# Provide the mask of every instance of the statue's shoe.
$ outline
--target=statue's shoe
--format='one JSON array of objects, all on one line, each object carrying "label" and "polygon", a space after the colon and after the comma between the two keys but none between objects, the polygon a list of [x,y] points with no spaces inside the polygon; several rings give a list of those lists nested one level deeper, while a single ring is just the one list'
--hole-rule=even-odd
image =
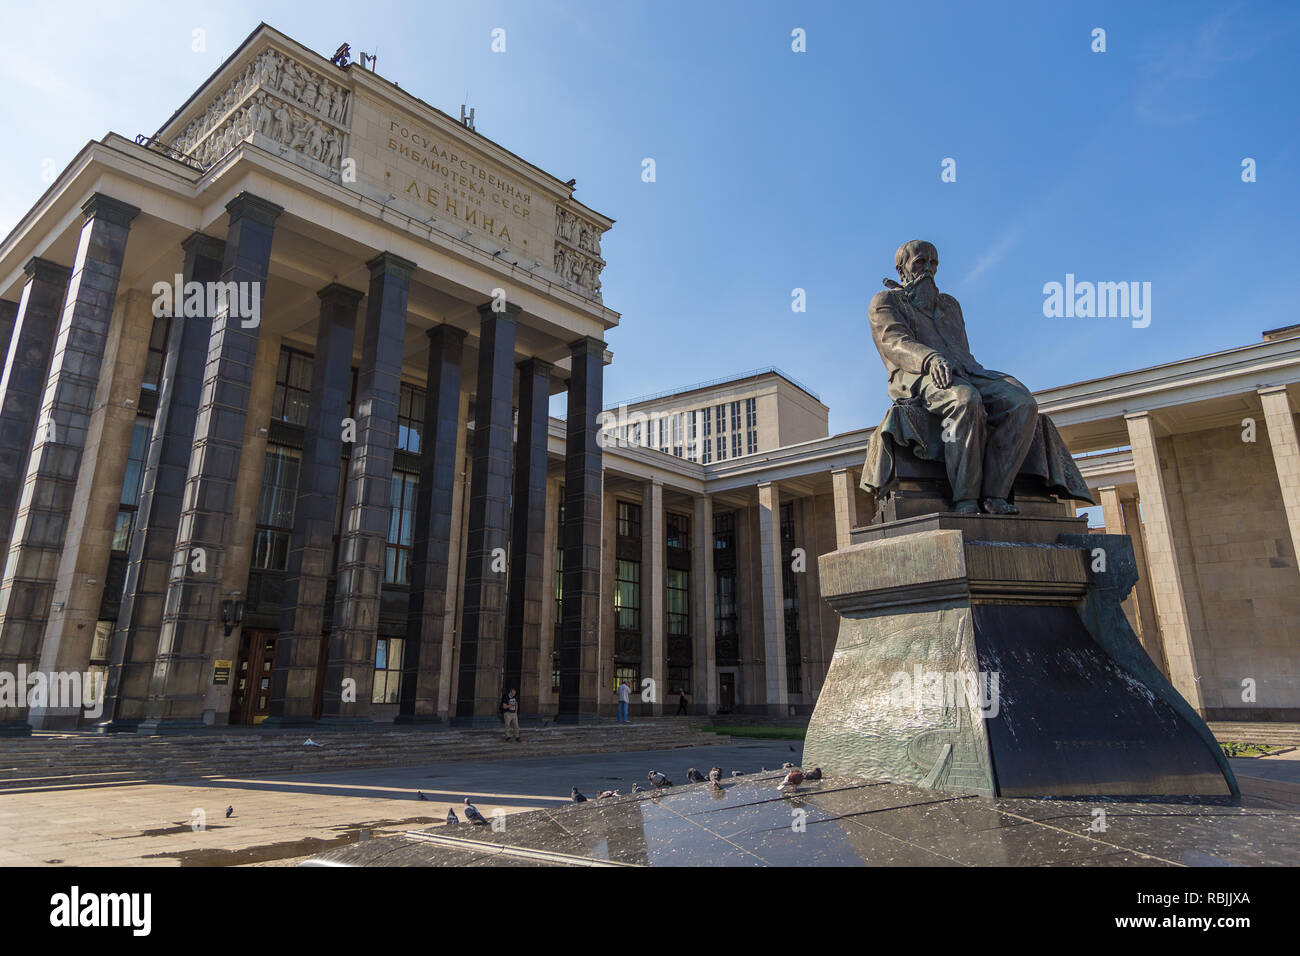
[{"label": "statue's shoe", "polygon": [[1019,509],[1005,500],[1000,498],[988,498],[983,501],[984,511],[989,514],[1000,515],[1014,515],[1019,514]]},{"label": "statue's shoe", "polygon": [[979,503],[973,499],[965,499],[955,502],[953,512],[957,514],[980,514]]}]

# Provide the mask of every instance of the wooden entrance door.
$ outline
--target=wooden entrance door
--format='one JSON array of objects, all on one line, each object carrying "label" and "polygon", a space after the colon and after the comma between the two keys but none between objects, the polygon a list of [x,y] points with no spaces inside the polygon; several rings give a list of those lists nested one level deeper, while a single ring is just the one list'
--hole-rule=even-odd
[{"label": "wooden entrance door", "polygon": [[719,713],[732,713],[735,705],[735,677],[734,673],[720,672],[718,676],[719,684]]},{"label": "wooden entrance door", "polygon": [[245,629],[241,637],[240,654],[237,666],[234,691],[232,695],[231,722],[241,724],[260,724],[268,716],[274,665],[276,640],[279,632],[269,630]]}]

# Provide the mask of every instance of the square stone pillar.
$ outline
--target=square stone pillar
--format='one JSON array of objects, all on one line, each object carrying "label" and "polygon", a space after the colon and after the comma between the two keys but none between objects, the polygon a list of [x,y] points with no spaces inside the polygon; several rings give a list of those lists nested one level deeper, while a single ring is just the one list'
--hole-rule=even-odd
[{"label": "square stone pillar", "polygon": [[1294,415],[1285,385],[1260,387],[1258,391],[1263,407],[1266,424],[1285,510],[1288,527],[1295,555],[1300,556],[1300,449]]},{"label": "square stone pillar", "polygon": [[465,569],[456,721],[491,726],[498,722],[499,704],[503,692],[507,557],[513,449],[513,414],[514,346],[518,306],[507,305],[505,311],[495,312],[489,304],[480,307],[480,329],[475,424]]},{"label": "square stone pillar", "polygon": [[1168,667],[1162,645],[1151,585],[1149,564],[1146,557],[1147,549],[1141,516],[1136,497],[1121,498],[1120,504],[1126,529],[1132,542],[1138,578],[1133,590],[1138,611],[1139,637],[1144,648],[1163,674],[1168,678]]},{"label": "square stone pillar", "polygon": [[435,721],[445,717],[445,710],[439,711],[439,692],[443,663],[443,643],[448,615],[449,563],[458,550],[452,544],[453,517],[461,465],[458,450],[463,430],[460,415],[464,330],[441,324],[427,331],[429,346],[423,428],[421,435],[421,467],[416,501],[406,646],[398,722]]},{"label": "square stone pillar", "polygon": [[574,721],[597,714],[599,674],[599,637],[602,487],[603,479],[599,416],[602,409],[604,342],[588,336],[571,344],[572,372],[569,384],[566,430],[565,501],[562,630],[560,646],[561,691],[557,720]]},{"label": "square stone pillar", "polygon": [[[1126,534],[1123,510],[1117,487],[1113,486],[1098,487],[1106,534],[1119,535]],[[1135,588],[1120,604],[1134,634],[1140,634],[1140,622]],[[1135,541],[1134,547],[1135,553],[1139,546]]]},{"label": "square stone pillar", "polygon": [[8,552],[9,536],[26,472],[37,418],[40,410],[55,337],[70,276],[70,269],[44,259],[32,258],[24,267],[26,278],[9,340],[3,378],[0,382],[0,569]]},{"label": "square stone pillar", "polygon": [[665,536],[666,532],[662,482],[656,478],[643,484],[642,501],[641,623],[642,631],[642,662],[641,677],[653,679],[654,695],[649,705],[642,704],[636,713],[662,715],[672,692],[668,687],[666,679],[665,575],[666,569]]},{"label": "square stone pillar", "polygon": [[537,715],[539,699],[538,663],[541,643],[543,577],[547,496],[547,449],[551,364],[533,358],[519,364],[519,403],[515,458],[512,525],[505,658],[505,691],[515,687],[518,693],[521,714]]},{"label": "square stone pillar", "polygon": [[232,541],[236,485],[245,443],[245,430],[262,323],[243,313],[242,301],[260,308],[264,300],[275,221],[282,208],[245,192],[227,204],[229,222],[220,283],[234,283],[238,293],[219,306],[212,322],[193,437],[154,666],[150,673],[146,718],[139,726],[140,733],[181,732],[216,721],[215,713],[205,712],[204,700],[212,678],[213,661],[228,644],[221,618],[223,600],[239,600],[223,587],[224,571]]},{"label": "square stone pillar", "polygon": [[552,655],[557,652],[557,635],[556,556],[560,531],[558,517],[559,490],[560,482],[550,477],[546,484],[547,489],[544,529],[540,639],[537,665],[538,699],[537,715],[545,717],[554,717],[559,699],[553,689],[552,671],[554,659]]},{"label": "square stone pillar", "polygon": [[766,712],[772,716],[788,716],[788,698],[786,676],[783,581],[782,569],[785,558],[780,535],[779,486],[772,482],[760,482],[758,486],[761,566],[762,574],[763,639]]},{"label": "square stone pillar", "polygon": [[0,300],[0,354],[7,354],[19,308],[19,303],[8,300]]},{"label": "square stone pillar", "polygon": [[856,485],[848,468],[838,468],[831,471],[833,489],[836,544],[837,550],[849,547],[851,530],[858,525]]},{"label": "square stone pillar", "polygon": [[718,706],[718,690],[716,673],[715,622],[715,579],[713,563],[713,527],[712,500],[707,494],[695,497],[693,524],[694,530],[692,570],[694,625],[693,681],[692,710],[696,713],[715,714]]},{"label": "square stone pillar", "polygon": [[463,585],[470,474],[472,470],[467,457],[470,395],[463,387],[460,395],[454,460],[456,467],[451,503],[448,568],[438,690],[437,713],[441,721],[448,721],[454,713],[458,672],[455,663],[458,646],[458,636],[463,608]]},{"label": "square stone pillar", "polygon": [[[9,544],[0,592],[0,670],[15,670],[20,663],[33,670],[39,665],[40,649],[50,610],[58,565],[74,505],[76,485],[87,440],[130,226],[139,209],[96,192],[81,208],[85,216],[53,350]],[[27,726],[20,709],[0,711],[0,723],[15,721],[19,733]]]},{"label": "square stone pillar", "polygon": [[[158,400],[132,534],[128,546],[128,559],[119,613],[110,648],[101,730],[133,729],[146,712],[149,684],[154,664],[190,457],[193,449],[196,414],[202,390],[212,321],[205,296],[201,315],[174,315],[170,317],[166,356],[159,383]],[[183,241],[182,283],[211,283],[220,278],[226,243],[197,232]]]},{"label": "square stone pillar", "polygon": [[332,282],[317,293],[321,305],[315,342],[309,412],[305,428],[285,581],[280,632],[277,640],[267,725],[276,726],[312,724],[328,582],[333,572],[335,518],[338,511],[344,420],[347,416],[351,384],[351,366],[358,308],[364,293]]},{"label": "square stone pillar", "polygon": [[406,326],[410,278],[416,264],[386,251],[368,262],[370,279],[357,390],[355,443],[349,460],[337,574],[337,588],[323,692],[322,719],[333,722],[368,722],[372,701],[376,641],[384,572],[384,556],[391,511],[391,485],[396,438],[402,355]]},{"label": "square stone pillar", "polygon": [[[137,422],[137,403],[147,360],[149,339],[154,323],[151,294],[132,289],[121,295],[110,331],[79,472],[54,585],[53,602],[42,645],[40,667],[43,672],[86,672],[110,563],[111,546],[127,465],[127,454]],[[32,726],[39,729],[76,729],[83,714],[92,721],[102,718],[102,711],[82,705],[92,691],[86,690],[75,706],[33,708],[30,715]],[[95,689],[103,699],[103,687]]]},{"label": "square stone pillar", "polygon": [[1142,507],[1152,590],[1158,616],[1161,639],[1169,669],[1169,680],[1199,713],[1205,712],[1188,609],[1180,574],[1170,515],[1170,510],[1157,450],[1155,425],[1148,412],[1125,415]]}]

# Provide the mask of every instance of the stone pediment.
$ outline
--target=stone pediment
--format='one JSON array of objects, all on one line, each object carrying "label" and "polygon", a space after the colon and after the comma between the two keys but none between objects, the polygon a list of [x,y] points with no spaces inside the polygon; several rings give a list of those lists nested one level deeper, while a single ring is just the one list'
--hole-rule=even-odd
[{"label": "stone pediment", "polygon": [[504,257],[505,261],[544,275],[579,295],[601,302],[601,237],[613,222],[574,200],[568,186],[359,65],[336,66],[263,25],[148,144],[206,172],[243,143],[250,143],[453,237]]}]

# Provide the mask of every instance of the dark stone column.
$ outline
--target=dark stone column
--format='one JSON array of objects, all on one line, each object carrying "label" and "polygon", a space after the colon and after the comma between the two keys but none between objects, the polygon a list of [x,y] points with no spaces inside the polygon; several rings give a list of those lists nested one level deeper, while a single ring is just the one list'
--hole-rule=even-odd
[{"label": "dark stone column", "polygon": [[532,715],[538,714],[538,655],[540,651],[546,499],[548,421],[551,365],[535,358],[519,364],[519,404],[516,442],[505,659],[505,689],[517,688],[521,713]]},{"label": "dark stone column", "polygon": [[[188,316],[171,316],[165,360],[159,385],[158,406],[150,441],[136,519],[128,549],[128,562],[117,624],[111,644],[103,715],[98,726],[101,732],[135,728],[145,711],[173,557],[189,461],[194,443],[195,420],[201,394],[212,324],[212,315]],[[225,248],[223,241],[195,232],[184,241],[183,281],[207,284],[220,278]]]},{"label": "dark stone column", "polygon": [[[361,365],[357,384],[356,439],[349,462],[337,579],[337,596],[329,642],[322,711],[322,719],[334,722],[369,721],[373,685],[375,648],[383,579],[385,545],[390,514],[390,491],[396,435],[401,368],[410,279],[416,264],[386,252],[369,261],[370,277]],[[344,681],[356,682],[345,689]]]},{"label": "dark stone column", "polygon": [[459,412],[465,332],[447,324],[428,330],[429,352],[420,473],[416,505],[406,646],[398,722],[439,720],[438,704],[443,638],[448,602],[447,586],[451,546],[452,505],[460,464],[457,452],[460,425]]},{"label": "dark stone column", "polygon": [[0,300],[0,353],[7,354],[19,307],[19,303],[8,300]]},{"label": "dark stone column", "polygon": [[240,291],[213,315],[194,431],[154,667],[151,672],[146,718],[139,726],[140,733],[184,731],[211,721],[215,715],[203,713],[204,694],[212,679],[212,659],[233,657],[234,638],[226,636],[220,618],[222,601],[229,598],[221,589],[222,572],[234,525],[234,499],[260,327],[234,306],[241,298],[260,307],[264,300],[275,222],[283,208],[244,191],[227,204],[229,223],[220,281]]},{"label": "dark stone column", "polygon": [[[52,596],[96,392],[130,226],[139,209],[96,192],[82,207],[86,220],[82,227],[75,261],[77,266],[70,279],[41,403],[40,424],[36,427],[11,536],[0,593],[0,669],[13,669],[18,663],[36,669]],[[0,713],[0,719],[25,723],[25,709]]]},{"label": "dark stone column", "polygon": [[507,304],[505,312],[493,312],[490,305],[479,306],[481,323],[466,556],[456,715],[458,723],[480,723],[490,727],[496,722],[502,688],[506,598],[506,569],[503,561],[508,543],[512,461],[513,425],[514,340],[519,307]]},{"label": "dark stone column", "polygon": [[14,326],[10,335],[6,361],[0,388],[0,566],[3,565],[23,480],[26,474],[32,440],[49,369],[51,354],[70,275],[70,269],[44,259],[32,258],[24,268],[27,278],[23,289]]},{"label": "dark stone column", "polygon": [[598,438],[602,396],[604,342],[590,336],[572,343],[572,371],[569,385],[566,430],[564,553],[562,616],[560,647],[560,697],[557,721],[574,721],[597,714],[599,672],[597,654],[599,630],[602,484],[602,451]]},{"label": "dark stone column", "polygon": [[351,383],[351,366],[358,308],[364,293],[334,283],[319,291],[321,306],[316,336],[309,414],[305,431],[284,592],[284,602],[273,677],[269,716],[266,726],[312,725],[318,663],[321,649],[327,583],[333,572],[334,543],[333,538],[341,469],[343,421],[347,415]]}]

